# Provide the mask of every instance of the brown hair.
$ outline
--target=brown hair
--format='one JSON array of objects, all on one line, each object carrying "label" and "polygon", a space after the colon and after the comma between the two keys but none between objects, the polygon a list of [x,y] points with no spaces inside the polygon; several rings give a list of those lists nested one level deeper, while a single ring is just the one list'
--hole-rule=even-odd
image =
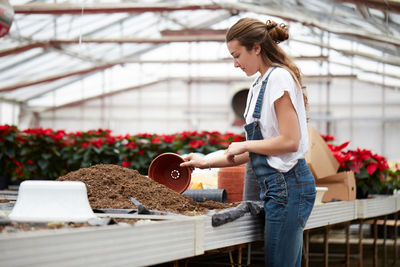
[{"label": "brown hair", "polygon": [[299,69],[290,58],[278,45],[279,43],[289,39],[288,26],[285,24],[277,24],[276,22],[269,20],[265,23],[256,19],[250,18],[242,18],[231,27],[228,30],[226,34],[226,42],[236,40],[249,51],[253,48],[255,44],[259,44],[261,48],[261,55],[265,64],[269,66],[281,66],[290,72],[295,81],[297,81],[303,92],[305,107],[307,108],[308,104],[305,87],[302,83],[301,73]]}]

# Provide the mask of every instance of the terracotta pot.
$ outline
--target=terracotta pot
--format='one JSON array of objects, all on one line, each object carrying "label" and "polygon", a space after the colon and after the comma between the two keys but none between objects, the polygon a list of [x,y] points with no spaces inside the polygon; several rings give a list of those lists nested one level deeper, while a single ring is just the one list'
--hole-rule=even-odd
[{"label": "terracotta pot", "polygon": [[227,193],[227,200],[229,203],[241,201],[243,200],[243,186],[245,175],[245,164],[241,165],[232,167],[222,168],[218,171],[218,189],[225,189]]},{"label": "terracotta pot", "polygon": [[188,187],[190,183],[191,179],[191,171],[189,167],[181,167],[180,164],[185,161],[180,155],[173,153],[163,153],[155,158],[151,163],[148,172],[148,176],[155,181],[166,186],[175,191],[179,193],[183,193]]}]

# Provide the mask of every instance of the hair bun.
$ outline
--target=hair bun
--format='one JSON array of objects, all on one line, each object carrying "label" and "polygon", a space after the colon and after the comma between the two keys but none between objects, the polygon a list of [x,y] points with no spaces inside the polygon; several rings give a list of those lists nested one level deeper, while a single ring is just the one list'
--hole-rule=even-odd
[{"label": "hair bun", "polygon": [[286,24],[282,23],[278,25],[276,22],[269,20],[267,20],[266,24],[266,28],[271,39],[277,43],[279,43],[288,39],[289,38],[288,27]]},{"label": "hair bun", "polygon": [[277,23],[273,21],[269,20],[267,20],[266,25],[267,30],[269,31],[277,26]]}]

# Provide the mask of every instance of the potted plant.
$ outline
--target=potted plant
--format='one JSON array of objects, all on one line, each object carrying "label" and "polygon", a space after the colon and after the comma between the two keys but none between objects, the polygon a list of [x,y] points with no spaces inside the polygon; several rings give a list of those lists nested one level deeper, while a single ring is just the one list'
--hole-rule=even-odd
[{"label": "potted plant", "polygon": [[357,148],[356,150],[350,150],[352,149],[345,150],[349,143],[349,141],[339,145],[334,145],[333,142],[336,139],[332,136],[326,135],[320,135],[324,138],[335,157],[340,164],[339,171],[353,171],[355,176],[357,189],[357,198],[367,198],[369,194],[381,194],[386,192],[386,189],[394,187],[393,180],[389,179],[389,167],[386,158],[380,155],[372,153],[371,150]]}]

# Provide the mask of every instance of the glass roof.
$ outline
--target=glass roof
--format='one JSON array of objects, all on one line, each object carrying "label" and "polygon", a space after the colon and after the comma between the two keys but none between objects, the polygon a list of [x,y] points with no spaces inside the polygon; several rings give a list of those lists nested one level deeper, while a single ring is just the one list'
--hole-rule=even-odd
[{"label": "glass roof", "polygon": [[[252,16],[264,20],[270,19],[290,24],[291,40],[283,44],[283,48],[294,57],[305,75],[347,74],[354,73],[358,79],[374,82],[398,90],[400,86],[400,27],[399,8],[387,0],[387,10],[382,10],[363,5],[360,1],[309,0],[305,1],[288,0],[284,1],[261,0],[257,1],[201,1],[201,5],[194,1],[65,1],[45,0],[39,1],[10,0],[15,13],[9,34],[0,39],[0,99],[14,103],[20,103],[29,108],[38,110],[61,105],[110,92],[169,78],[191,77],[217,78],[243,77],[239,70],[234,69],[224,42],[224,31],[240,17]],[[327,61],[306,58],[325,56]]]}]

